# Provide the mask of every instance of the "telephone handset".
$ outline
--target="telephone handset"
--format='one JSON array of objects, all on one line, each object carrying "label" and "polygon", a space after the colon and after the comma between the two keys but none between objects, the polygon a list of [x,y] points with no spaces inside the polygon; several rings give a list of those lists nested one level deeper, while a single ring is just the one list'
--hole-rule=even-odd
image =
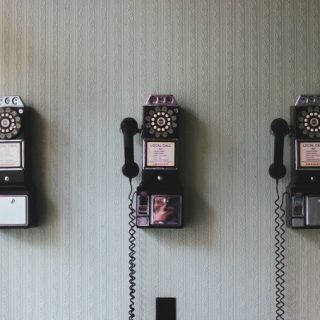
[{"label": "telephone handset", "polygon": [[279,118],[272,121],[271,126],[271,130],[274,136],[275,136],[274,153],[274,163],[270,166],[269,171],[270,176],[275,179],[279,179],[284,177],[286,174],[286,169],[283,163],[283,154],[284,142],[284,138],[289,132],[289,128],[288,123],[283,119]]},{"label": "telephone handset", "polygon": [[131,179],[137,176],[139,172],[139,166],[134,162],[134,158],[133,137],[134,135],[139,132],[138,125],[135,119],[131,118],[125,118],[121,123],[121,129],[124,135],[124,147],[125,159],[125,163],[122,168],[122,171],[125,176]]},{"label": "telephone handset", "polygon": [[31,172],[29,154],[29,108],[25,107],[19,96],[6,96],[0,98],[0,228],[26,228],[34,226],[33,199],[31,184]]},{"label": "telephone handset", "polygon": [[141,133],[143,144],[142,175],[142,181],[137,189],[136,204],[136,226],[140,228],[175,228],[182,227],[182,188],[179,182],[178,169],[179,129],[179,124],[181,109],[173,95],[151,95],[143,107],[143,122],[142,129],[139,129],[136,121],[132,118],[125,118],[121,124],[121,129],[124,135],[125,163],[122,169],[123,174],[131,179],[139,174],[139,166],[134,162],[133,141],[133,136],[137,133]]},{"label": "telephone handset", "polygon": [[296,100],[295,105],[291,107],[291,127],[282,119],[277,119],[272,122],[271,129],[275,137],[274,162],[269,169],[269,173],[274,179],[279,180],[287,173],[282,162],[283,152],[284,136],[289,134],[291,141],[291,181],[287,188],[287,192],[289,196],[286,210],[287,224],[293,228],[320,228],[320,95],[302,95]]}]

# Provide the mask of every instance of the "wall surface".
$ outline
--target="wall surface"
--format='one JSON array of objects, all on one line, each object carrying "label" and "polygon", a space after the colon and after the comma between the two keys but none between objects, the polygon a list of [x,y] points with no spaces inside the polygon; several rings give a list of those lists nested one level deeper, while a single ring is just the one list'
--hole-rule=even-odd
[{"label": "wall surface", "polygon": [[[178,319],[265,320],[274,319],[274,214],[275,184],[266,173],[272,159],[273,139],[269,134],[269,124],[273,118],[281,116],[288,119],[292,99],[300,93],[320,93],[320,19],[320,4],[318,0],[171,0],[98,0],[94,1],[0,0],[0,95],[18,94],[35,110],[34,129],[34,179],[38,192],[38,206],[41,219],[41,227],[26,231],[6,230],[0,232],[0,320],[25,320],[128,319],[128,201],[129,183],[121,174],[123,159],[122,135],[119,130],[120,120],[129,115],[141,120],[141,107],[150,93],[173,93],[185,111],[183,169],[182,179],[186,195],[186,226],[183,230],[137,231],[137,257],[136,318],[140,320],[155,319],[155,296],[177,296]],[[320,313],[320,230],[298,231],[287,230],[286,261],[286,320],[317,320]],[[137,138],[137,158],[140,162],[141,144]],[[288,182],[287,177],[281,184],[282,191]]]}]

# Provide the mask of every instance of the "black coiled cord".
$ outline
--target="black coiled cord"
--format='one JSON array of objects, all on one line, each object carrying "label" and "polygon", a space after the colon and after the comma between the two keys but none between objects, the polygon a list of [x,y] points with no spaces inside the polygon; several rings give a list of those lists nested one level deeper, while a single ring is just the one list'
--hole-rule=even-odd
[{"label": "black coiled cord", "polygon": [[285,211],[283,208],[283,204],[285,196],[289,194],[287,192],[283,193],[281,203],[279,203],[280,199],[278,181],[277,179],[276,186],[276,191],[277,197],[274,203],[276,207],[275,212],[275,268],[275,284],[276,306],[276,320],[284,320],[284,316],[285,312],[284,310],[285,304],[284,300],[285,296],[285,278],[284,280],[285,272],[285,257],[284,253],[285,249],[284,245],[285,241]]},{"label": "black coiled cord", "polygon": [[136,192],[133,192],[132,182],[130,177],[129,181],[130,183],[130,192],[128,196],[129,202],[129,207],[128,205],[129,211],[129,298],[130,296],[129,303],[129,320],[135,319],[135,310],[134,305],[135,301],[135,285],[136,287],[135,280],[135,265],[136,267],[135,260],[136,260],[135,255],[136,251],[135,250],[136,245],[135,242],[136,238],[135,237],[136,230],[135,229],[135,214],[134,216],[135,211],[133,207],[133,203]]}]

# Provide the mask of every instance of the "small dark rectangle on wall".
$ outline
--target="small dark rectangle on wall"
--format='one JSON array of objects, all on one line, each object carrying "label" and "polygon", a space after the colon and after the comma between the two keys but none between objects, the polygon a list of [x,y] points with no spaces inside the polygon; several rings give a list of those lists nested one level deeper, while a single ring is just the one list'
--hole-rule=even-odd
[{"label": "small dark rectangle on wall", "polygon": [[176,298],[156,298],[156,320],[176,320]]}]

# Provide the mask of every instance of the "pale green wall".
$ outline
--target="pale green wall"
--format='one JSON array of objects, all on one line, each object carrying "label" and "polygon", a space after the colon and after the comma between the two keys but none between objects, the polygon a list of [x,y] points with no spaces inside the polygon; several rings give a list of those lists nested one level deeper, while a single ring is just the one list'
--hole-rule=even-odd
[{"label": "pale green wall", "polygon": [[[318,0],[300,1],[246,0],[176,0],[96,1],[2,0],[0,4],[0,95],[17,94],[36,110],[34,145],[37,156],[34,162],[39,208],[42,218],[41,228],[25,231],[0,231],[0,318],[4,320],[74,320],[78,319],[115,320],[127,319],[128,291],[127,277],[128,227],[127,207],[128,181],[120,174],[123,158],[122,136],[119,130],[120,119],[127,116],[141,118],[141,107],[150,93],[173,93],[187,113],[185,123],[185,146],[188,151],[183,160],[188,225],[183,230],[137,231],[137,320],[154,320],[154,299],[158,296],[177,296],[178,319],[267,320],[274,319],[273,246],[273,201],[275,197],[275,185],[266,173],[272,158],[272,138],[269,134],[269,125],[272,119],[279,116],[288,117],[293,98],[300,93],[320,93],[320,19],[320,4]],[[319,320],[320,308],[320,231],[287,231],[287,320]]]}]

